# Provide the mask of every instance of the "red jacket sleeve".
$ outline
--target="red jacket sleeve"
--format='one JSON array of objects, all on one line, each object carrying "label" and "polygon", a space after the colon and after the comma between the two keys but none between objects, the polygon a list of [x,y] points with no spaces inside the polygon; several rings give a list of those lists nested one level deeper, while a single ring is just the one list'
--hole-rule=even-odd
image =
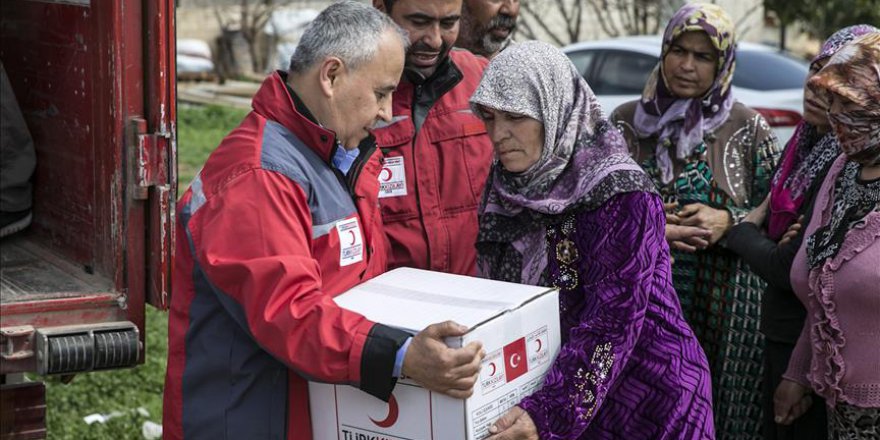
[{"label": "red jacket sleeve", "polygon": [[[263,349],[308,379],[325,382],[354,384],[362,387],[365,349],[373,345],[372,355],[381,359],[381,363],[392,367],[399,337],[389,344],[386,331],[379,328],[379,338],[386,340],[371,344],[370,339],[376,335],[375,324],[359,314],[340,308],[322,288],[322,277],[332,277],[334,273],[322,273],[312,253],[312,222],[305,193],[296,183],[276,172],[254,169],[236,176],[202,205],[189,222],[195,257],[215,291],[232,299],[244,312],[246,329]],[[372,374],[373,379],[386,382],[377,387],[390,391],[394,384],[391,374]]]}]

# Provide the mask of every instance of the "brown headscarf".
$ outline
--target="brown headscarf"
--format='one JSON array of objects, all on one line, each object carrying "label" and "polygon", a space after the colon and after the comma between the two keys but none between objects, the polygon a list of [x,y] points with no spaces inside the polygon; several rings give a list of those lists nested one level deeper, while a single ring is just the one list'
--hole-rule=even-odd
[{"label": "brown headscarf", "polygon": [[839,95],[855,103],[857,108],[840,112],[829,112],[829,119],[844,153],[852,159],[862,163],[877,163],[880,159],[880,33],[871,33],[854,40],[834,55],[820,72],[810,80],[810,84],[818,89]]}]

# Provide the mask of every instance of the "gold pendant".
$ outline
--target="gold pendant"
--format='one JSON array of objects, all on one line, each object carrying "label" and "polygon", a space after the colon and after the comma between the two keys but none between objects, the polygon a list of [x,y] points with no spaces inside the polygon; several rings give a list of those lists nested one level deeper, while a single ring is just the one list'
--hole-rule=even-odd
[{"label": "gold pendant", "polygon": [[557,243],[556,248],[556,257],[559,262],[565,265],[570,265],[579,259],[577,248],[573,242],[567,238],[566,238]]},{"label": "gold pendant", "polygon": [[578,285],[578,276],[577,271],[568,266],[560,266],[559,270],[559,274],[554,282],[554,286],[562,290],[571,290],[575,289]]}]

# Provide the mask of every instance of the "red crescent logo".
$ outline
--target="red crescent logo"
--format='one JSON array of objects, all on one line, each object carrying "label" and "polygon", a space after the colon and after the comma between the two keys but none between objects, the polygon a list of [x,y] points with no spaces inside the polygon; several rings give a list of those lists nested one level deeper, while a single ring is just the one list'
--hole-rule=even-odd
[{"label": "red crescent logo", "polygon": [[383,168],[380,172],[380,176],[379,176],[382,181],[389,181],[392,177],[392,171],[388,168]]},{"label": "red crescent logo", "polygon": [[397,421],[399,414],[399,409],[398,404],[394,395],[392,394],[390,397],[388,404],[389,404],[389,409],[387,417],[383,420],[378,421],[370,417],[370,420],[377,426],[383,428],[388,428],[394,425]]},{"label": "red crescent logo", "polygon": [[494,362],[491,362],[490,365],[492,369],[491,373],[489,375],[490,377],[495,375],[497,368]]},{"label": "red crescent logo", "polygon": [[348,232],[349,232],[351,236],[351,240],[350,245],[354,245],[356,241],[356,236],[353,230],[349,230]]},{"label": "red crescent logo", "polygon": [[536,339],[536,340],[538,347],[536,351],[536,352],[540,352],[542,348],[542,341],[540,339]]}]

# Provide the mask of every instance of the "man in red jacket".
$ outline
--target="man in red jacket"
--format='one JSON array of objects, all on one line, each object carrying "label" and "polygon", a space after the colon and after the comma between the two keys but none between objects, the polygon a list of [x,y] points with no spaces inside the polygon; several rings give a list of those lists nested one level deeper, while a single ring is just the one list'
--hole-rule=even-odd
[{"label": "man in red jacket", "polygon": [[390,97],[400,77],[407,41],[398,26],[370,6],[348,1],[329,6],[307,29],[293,57],[289,73],[279,71],[267,78],[253,99],[253,111],[219,145],[179,202],[174,287],[169,320],[169,350],[164,401],[164,438],[311,439],[307,380],[348,384],[387,401],[398,377],[406,375],[430,389],[462,398],[471,394],[483,353],[478,343],[457,350],[446,347],[442,338],[461,334],[466,330],[451,322],[431,325],[414,337],[338,307],[332,297],[385,270],[385,245],[377,204],[379,164],[375,143],[369,132],[376,120],[390,120]]},{"label": "man in red jacket", "polygon": [[475,274],[477,222],[477,210],[492,159],[493,149],[481,120],[471,113],[468,100],[478,84],[488,60],[465,51],[451,48],[458,35],[462,1],[458,0],[373,0],[374,7],[384,11],[409,34],[410,46],[406,56],[404,76],[394,94],[391,120],[379,124],[374,132],[384,157],[379,179],[381,211],[391,248],[389,267],[407,266],[468,275]]}]

